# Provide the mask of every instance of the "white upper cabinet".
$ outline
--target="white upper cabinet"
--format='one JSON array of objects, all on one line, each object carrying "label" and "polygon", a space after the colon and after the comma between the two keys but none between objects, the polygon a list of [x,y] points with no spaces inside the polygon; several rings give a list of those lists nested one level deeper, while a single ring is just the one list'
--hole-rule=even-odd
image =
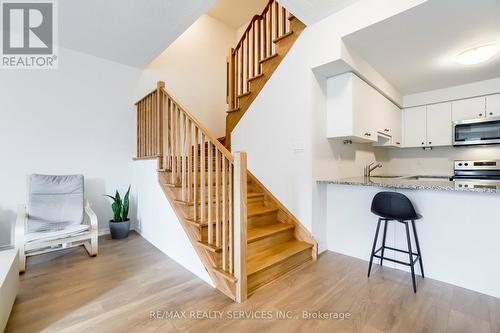
[{"label": "white upper cabinet", "polygon": [[452,107],[450,102],[409,108],[403,109],[404,137],[404,147],[421,147],[448,146],[452,144]]},{"label": "white upper cabinet", "polygon": [[404,147],[422,147],[426,146],[427,136],[427,119],[426,106],[407,108],[403,110],[404,136]]},{"label": "white upper cabinet", "polygon": [[452,107],[451,103],[440,103],[440,104],[427,105],[427,146],[448,146],[452,145]]},{"label": "white upper cabinet", "polygon": [[478,97],[476,98],[471,98],[452,102],[452,120],[455,121],[474,119],[478,118],[485,117],[486,113],[486,97]]},{"label": "white upper cabinet", "polygon": [[358,138],[362,141],[377,142],[377,122],[380,112],[381,107],[378,98],[378,92],[368,85],[358,77],[351,73],[348,74],[352,77],[353,89],[352,93],[353,103],[353,107],[352,112],[354,124],[352,132],[354,138]]},{"label": "white upper cabinet", "polygon": [[392,146],[397,146],[401,144],[401,112],[399,108],[368,84],[353,73],[347,73],[327,79],[327,138],[349,139],[355,142],[363,142],[374,143],[378,142],[379,133],[382,133],[387,139],[383,145]]},{"label": "white upper cabinet", "polygon": [[402,110],[391,102],[389,109],[390,110],[389,115],[389,121],[390,125],[389,130],[392,137],[392,142],[393,146],[400,147],[402,146]]},{"label": "white upper cabinet", "polygon": [[486,97],[486,113],[487,117],[500,117],[500,94],[495,94],[497,95],[491,95]]}]

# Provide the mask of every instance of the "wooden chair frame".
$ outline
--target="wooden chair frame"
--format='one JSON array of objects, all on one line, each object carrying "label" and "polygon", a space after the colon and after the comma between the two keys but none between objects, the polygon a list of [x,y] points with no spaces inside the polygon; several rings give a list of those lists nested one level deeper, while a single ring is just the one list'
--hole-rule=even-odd
[{"label": "wooden chair frame", "polygon": [[19,273],[25,272],[26,268],[26,259],[28,256],[32,256],[83,245],[90,256],[96,256],[98,252],[98,221],[97,216],[92,209],[88,200],[85,200],[84,210],[89,218],[90,230],[78,235],[50,240],[31,243],[26,243],[25,238],[27,215],[26,205],[20,205],[18,212],[15,230],[15,246],[19,252]]}]

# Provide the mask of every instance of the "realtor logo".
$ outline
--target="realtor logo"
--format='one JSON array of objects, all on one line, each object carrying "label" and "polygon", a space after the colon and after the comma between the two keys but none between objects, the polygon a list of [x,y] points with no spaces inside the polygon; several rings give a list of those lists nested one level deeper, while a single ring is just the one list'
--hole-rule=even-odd
[{"label": "realtor logo", "polygon": [[1,0],[2,34],[2,51],[1,68],[6,69],[16,69],[57,68],[57,56],[55,52],[56,47],[56,17],[55,4],[52,0],[33,2],[24,2],[16,0]]}]

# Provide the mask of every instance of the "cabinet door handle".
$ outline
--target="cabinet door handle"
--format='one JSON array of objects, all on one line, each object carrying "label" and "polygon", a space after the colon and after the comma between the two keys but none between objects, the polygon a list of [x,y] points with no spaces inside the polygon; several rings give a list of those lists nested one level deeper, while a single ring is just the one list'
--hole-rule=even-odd
[{"label": "cabinet door handle", "polygon": [[479,116],[483,116],[482,112],[481,114],[480,112]]},{"label": "cabinet door handle", "polygon": [[490,112],[489,115],[492,116],[493,114],[493,112]]},{"label": "cabinet door handle", "polygon": [[363,135],[367,136],[371,136],[371,133],[366,133]]},{"label": "cabinet door handle", "polygon": [[420,144],[424,145],[426,143],[423,142]]},{"label": "cabinet door handle", "polygon": [[396,142],[397,145],[400,145],[400,142]]},{"label": "cabinet door handle", "polygon": [[389,129],[384,129],[385,132],[389,132]]},{"label": "cabinet door handle", "polygon": [[431,144],[433,143],[429,141],[429,144]]}]

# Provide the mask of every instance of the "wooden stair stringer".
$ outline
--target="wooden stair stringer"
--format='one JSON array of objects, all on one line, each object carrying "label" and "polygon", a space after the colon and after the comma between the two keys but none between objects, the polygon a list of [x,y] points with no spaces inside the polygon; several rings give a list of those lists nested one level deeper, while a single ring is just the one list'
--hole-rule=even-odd
[{"label": "wooden stair stringer", "polygon": [[217,266],[216,260],[213,257],[210,252],[199,245],[199,238],[200,240],[199,230],[194,226],[186,221],[187,216],[186,215],[185,206],[175,202],[176,196],[172,189],[164,184],[164,179],[162,179],[161,172],[158,172],[158,179],[161,187],[174,212],[179,220],[182,227],[195,251],[200,259],[208,274],[218,290],[233,300],[236,300],[235,282],[228,279],[218,272],[215,271]]},{"label": "wooden stair stringer", "polygon": [[226,146],[230,151],[231,137],[231,133],[265,85],[294,44],[302,32],[305,28],[305,25],[295,17],[290,18],[291,29],[292,33],[285,36],[276,41],[276,56],[272,56],[267,60],[262,63],[262,75],[250,81],[250,93],[245,95],[239,99],[239,108],[227,113],[226,118]]}]

